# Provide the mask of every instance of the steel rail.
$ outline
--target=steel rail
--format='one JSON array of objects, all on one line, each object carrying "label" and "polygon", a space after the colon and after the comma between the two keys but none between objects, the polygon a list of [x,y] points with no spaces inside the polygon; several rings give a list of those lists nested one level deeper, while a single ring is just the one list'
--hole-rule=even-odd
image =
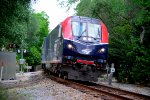
[{"label": "steel rail", "polygon": [[150,96],[137,93],[125,90],[123,90],[119,88],[109,86],[101,84],[98,84],[98,85],[93,88],[95,88],[99,89],[102,88],[106,90],[107,92],[109,89],[109,92],[120,95],[125,96],[127,96],[134,99],[136,98],[142,100],[150,100]]}]

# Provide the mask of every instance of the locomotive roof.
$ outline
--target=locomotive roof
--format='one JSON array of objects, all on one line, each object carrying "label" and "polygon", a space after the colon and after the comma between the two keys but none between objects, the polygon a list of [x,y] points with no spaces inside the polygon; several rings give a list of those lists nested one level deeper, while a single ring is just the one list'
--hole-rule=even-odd
[{"label": "locomotive roof", "polygon": [[88,22],[96,24],[100,24],[100,19],[93,18],[81,16],[69,16],[71,17],[71,21],[75,21],[84,22]]}]

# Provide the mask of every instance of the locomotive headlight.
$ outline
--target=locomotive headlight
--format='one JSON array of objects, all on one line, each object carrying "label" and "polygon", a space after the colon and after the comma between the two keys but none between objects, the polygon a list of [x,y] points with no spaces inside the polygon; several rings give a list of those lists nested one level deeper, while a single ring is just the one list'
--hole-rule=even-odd
[{"label": "locomotive headlight", "polygon": [[92,41],[92,38],[88,38],[88,41]]},{"label": "locomotive headlight", "polygon": [[105,48],[101,48],[98,52],[100,53],[104,53],[105,52]]},{"label": "locomotive headlight", "polygon": [[67,47],[70,49],[74,47],[70,44],[67,45]]},{"label": "locomotive headlight", "polygon": [[70,49],[75,49],[72,44],[68,44],[67,47]]},{"label": "locomotive headlight", "polygon": [[88,39],[85,37],[83,37],[84,42],[86,40]]}]

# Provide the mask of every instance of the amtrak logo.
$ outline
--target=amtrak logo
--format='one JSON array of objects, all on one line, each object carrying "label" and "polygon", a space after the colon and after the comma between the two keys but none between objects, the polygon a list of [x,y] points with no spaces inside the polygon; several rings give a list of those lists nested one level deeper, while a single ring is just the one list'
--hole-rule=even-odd
[{"label": "amtrak logo", "polygon": [[82,52],[84,54],[88,54],[93,50],[89,49],[83,49]]}]

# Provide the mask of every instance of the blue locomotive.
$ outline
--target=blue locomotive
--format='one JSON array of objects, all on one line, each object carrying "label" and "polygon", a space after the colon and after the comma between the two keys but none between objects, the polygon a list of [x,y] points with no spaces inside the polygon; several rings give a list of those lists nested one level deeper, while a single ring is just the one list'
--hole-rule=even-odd
[{"label": "blue locomotive", "polygon": [[100,20],[98,19],[80,16],[71,16],[69,17],[68,17],[62,22],[53,29],[45,39],[43,43],[42,50],[42,64],[49,72],[54,73],[55,73],[60,77],[77,80],[88,81],[97,81],[97,80],[100,75],[100,71],[99,69],[106,63],[108,56],[108,33],[107,28],[104,23]]}]

